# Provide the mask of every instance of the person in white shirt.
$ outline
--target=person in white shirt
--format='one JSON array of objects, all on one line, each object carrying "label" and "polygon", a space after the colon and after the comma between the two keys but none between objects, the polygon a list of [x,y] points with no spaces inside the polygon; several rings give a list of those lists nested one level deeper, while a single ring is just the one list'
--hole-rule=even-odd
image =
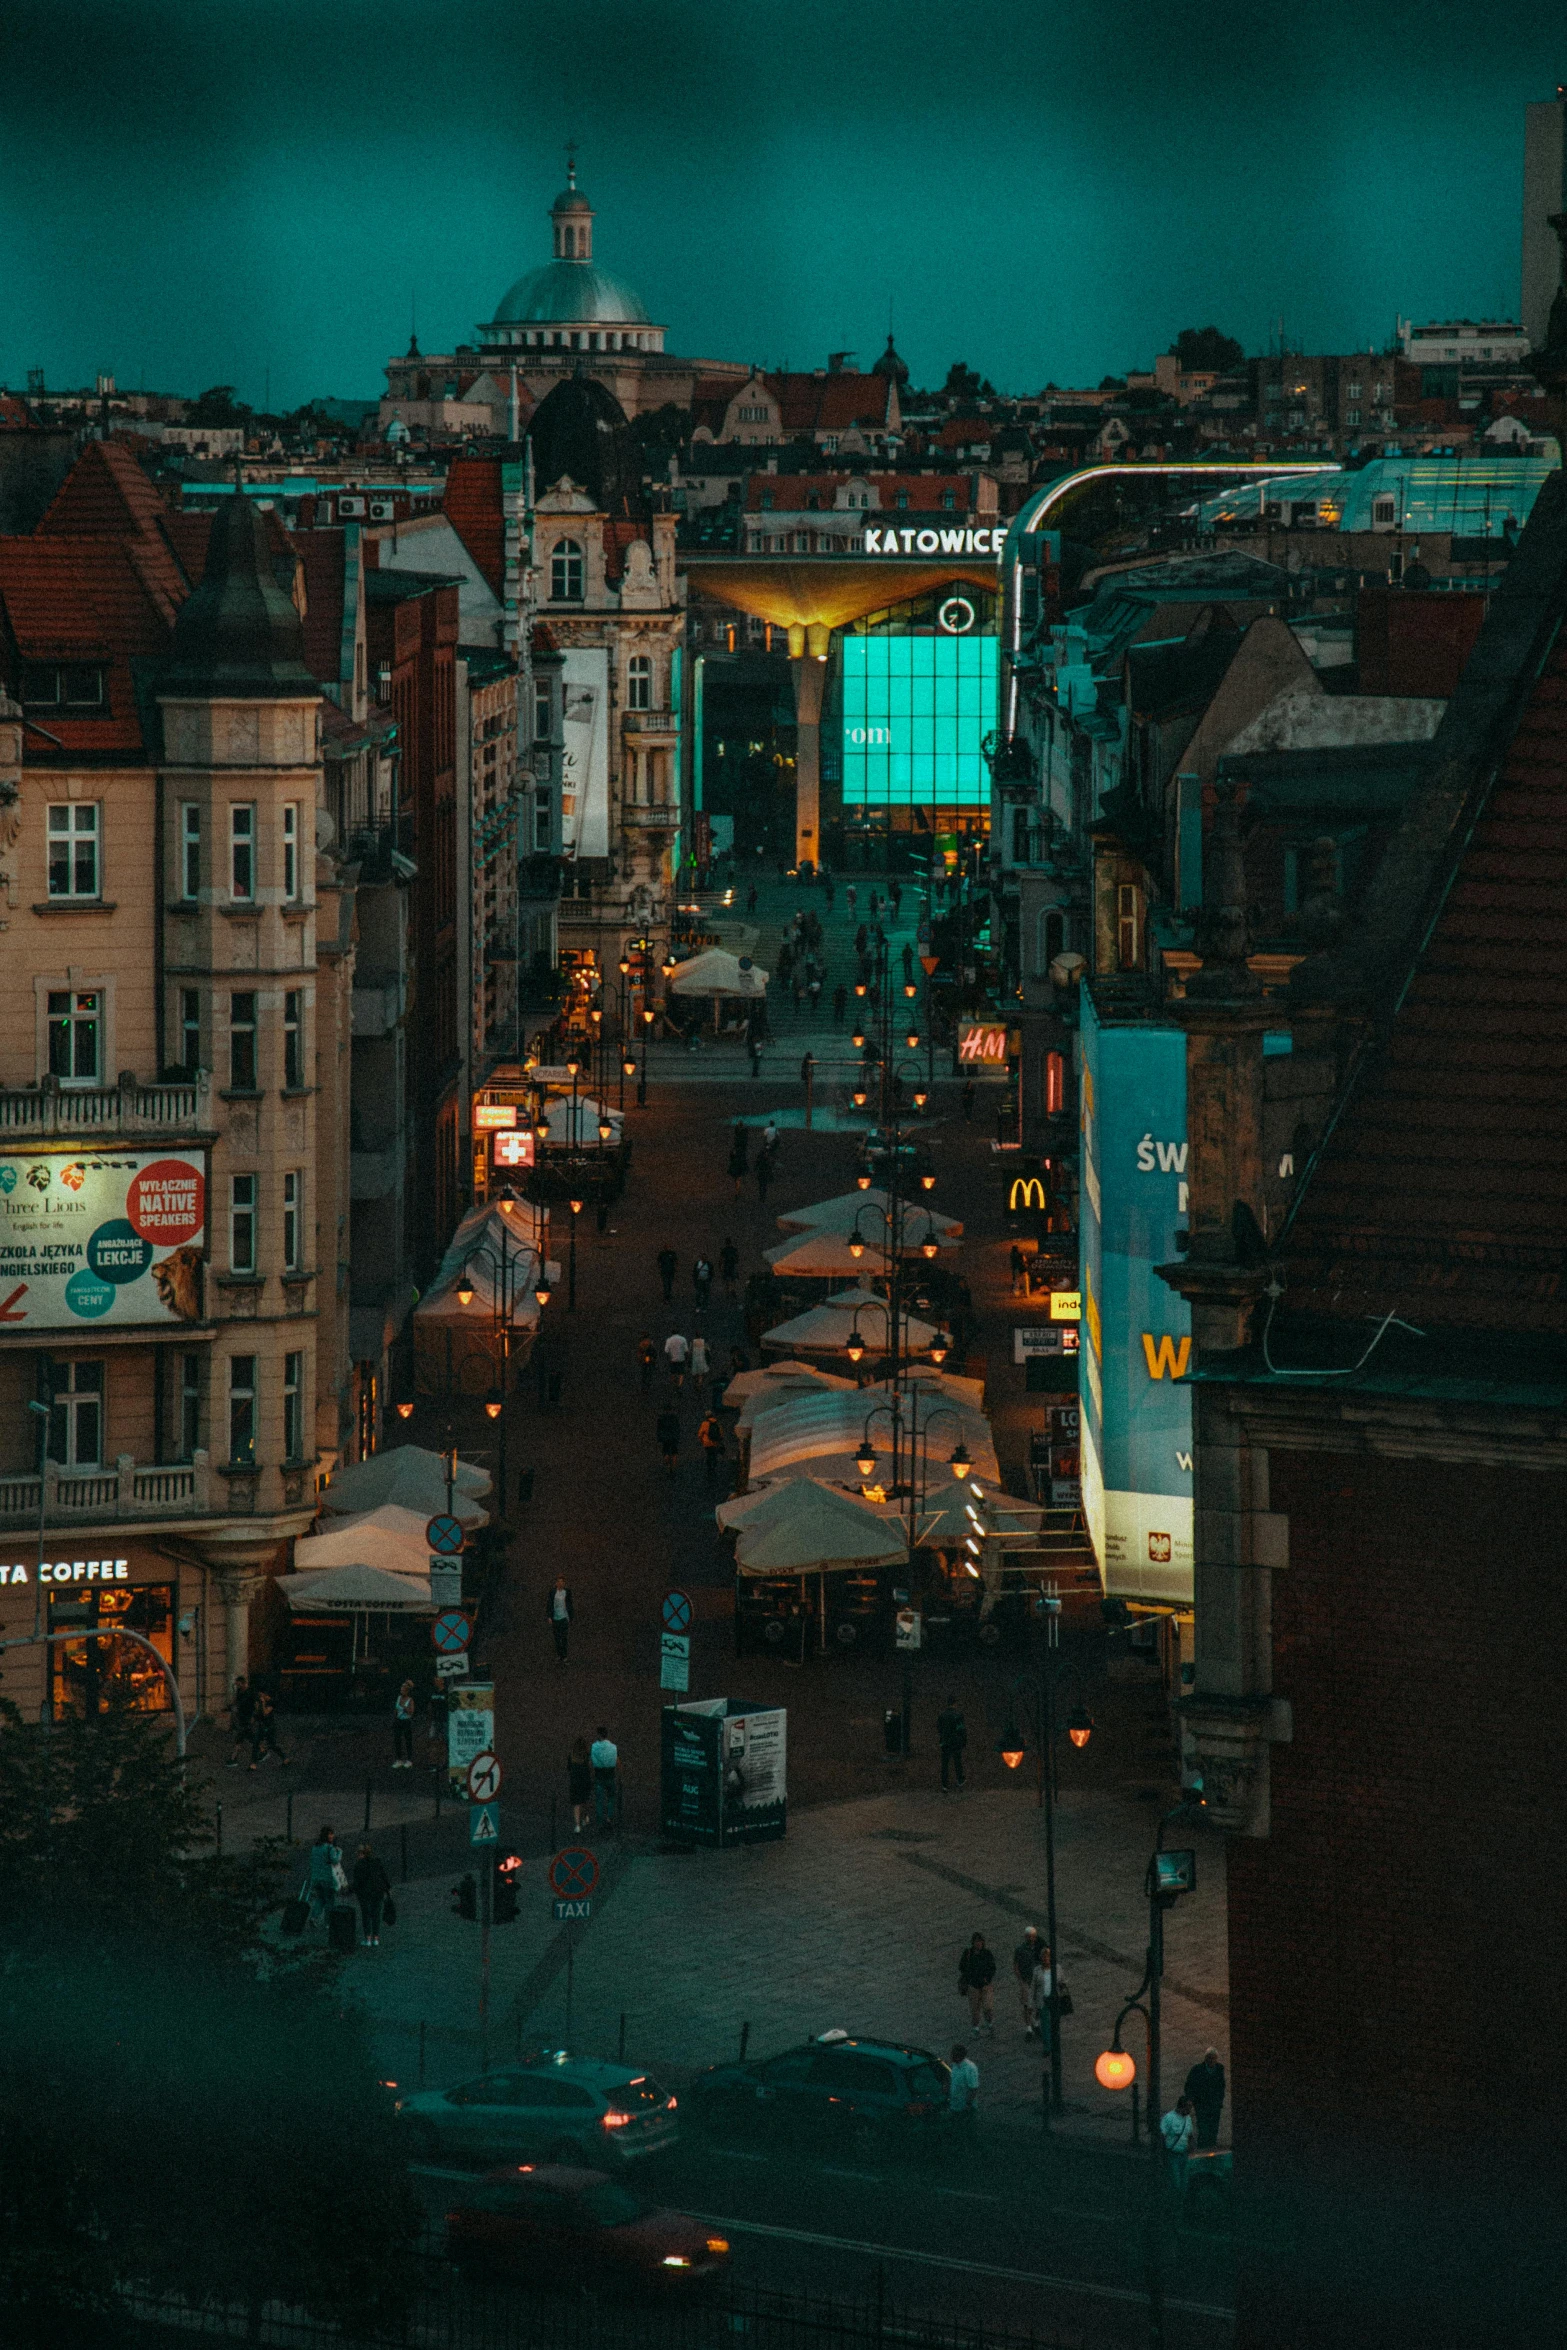
[{"label": "person in white shirt", "polygon": [[690,1352],[689,1342],[682,1333],[675,1331],[666,1339],[664,1349],[665,1358],[677,1389],[683,1386],[683,1381]]},{"label": "person in white shirt", "polygon": [[593,1776],[596,1819],[600,1822],[614,1827],[618,1810],[618,1749],[609,1736],[606,1725],[599,1725],[589,1755]]},{"label": "person in white shirt", "polygon": [[710,1360],[707,1342],[704,1336],[697,1334],[691,1342],[689,1361],[689,1367],[694,1380],[701,1382],[710,1376]]},{"label": "person in white shirt", "polygon": [[968,2056],[966,2045],[958,2043],[951,2048],[949,2080],[949,2116],[967,2132],[972,2132],[976,2121],[980,2078],[977,2066]]},{"label": "person in white shirt", "polygon": [[1160,2127],[1168,2165],[1173,2175],[1179,2177],[1179,2164],[1193,2149],[1196,2139],[1195,2113],[1190,2100],[1183,2095],[1177,2102],[1176,2107],[1164,2115]]}]

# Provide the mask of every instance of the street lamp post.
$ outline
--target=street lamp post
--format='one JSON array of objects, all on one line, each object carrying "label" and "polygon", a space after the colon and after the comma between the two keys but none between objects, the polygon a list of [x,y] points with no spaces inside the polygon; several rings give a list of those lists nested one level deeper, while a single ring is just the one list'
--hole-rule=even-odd
[{"label": "street lamp post", "polygon": [[578,1220],[584,1203],[580,1197],[573,1197],[569,1202],[572,1220],[570,1230],[568,1285],[568,1310],[575,1311],[576,1305],[577,1237]]},{"label": "street lamp post", "polygon": [[[916,1542],[918,1515],[925,1494],[921,1462],[927,1471],[930,1423],[944,1412],[958,1421],[959,1435],[949,1463],[955,1476],[964,1477],[972,1466],[962,1435],[962,1416],[951,1406],[940,1402],[927,1413],[922,1426],[919,1416],[919,1397],[916,1389],[909,1395],[909,1461],[907,1541],[911,1561]],[[855,1458],[856,1466],[867,1479],[874,1471],[877,1457],[869,1435],[873,1420],[885,1412],[893,1430],[893,1490],[896,1497],[900,1443],[903,1427],[903,1396],[895,1385],[886,1402],[872,1406],[864,1418],[861,1447]],[[899,1753],[906,1759],[911,1752],[912,1666],[905,1652],[902,1677]]]}]

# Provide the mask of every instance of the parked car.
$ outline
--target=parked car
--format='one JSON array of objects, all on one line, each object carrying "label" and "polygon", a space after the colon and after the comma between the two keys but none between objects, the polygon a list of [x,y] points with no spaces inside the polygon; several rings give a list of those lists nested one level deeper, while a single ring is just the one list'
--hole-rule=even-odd
[{"label": "parked car", "polygon": [[446,2089],[406,2095],[397,2101],[396,2111],[420,2157],[427,2160],[518,2161],[531,2159],[611,2169],[670,2147],[678,2135],[677,2100],[650,2077],[624,2065],[546,2054]]},{"label": "parked car", "polygon": [[688,2095],[687,2115],[694,2126],[714,2135],[785,2140],[837,2150],[846,2144],[908,2146],[930,2142],[947,2117],[949,2066],[928,2049],[834,2031],[760,2060],[711,2067],[695,2078]]},{"label": "parked car", "polygon": [[702,2221],[656,2205],[602,2171],[562,2165],[523,2165],[494,2169],[467,2189],[446,2215],[446,2251],[452,2261],[501,2267],[541,2286],[607,2285],[612,2288],[686,2289],[719,2276],[728,2260],[729,2241]]}]

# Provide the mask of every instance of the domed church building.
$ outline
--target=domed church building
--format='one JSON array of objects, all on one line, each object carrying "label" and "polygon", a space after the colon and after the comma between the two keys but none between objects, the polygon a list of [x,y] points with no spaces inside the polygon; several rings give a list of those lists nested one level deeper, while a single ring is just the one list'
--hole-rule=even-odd
[{"label": "domed church building", "polygon": [[690,409],[700,386],[708,399],[743,382],[750,371],[738,362],[683,359],[665,351],[666,327],[654,322],[637,291],[594,258],[595,207],[577,182],[574,158],[564,187],[550,209],[553,257],[517,278],[500,298],[493,318],[475,327],[477,341],[445,356],[420,353],[415,345],[387,366],[388,391],[380,406],[383,431],[398,423],[409,433],[496,433],[509,438],[561,378],[583,372],[607,389],[627,418],[670,404]]}]

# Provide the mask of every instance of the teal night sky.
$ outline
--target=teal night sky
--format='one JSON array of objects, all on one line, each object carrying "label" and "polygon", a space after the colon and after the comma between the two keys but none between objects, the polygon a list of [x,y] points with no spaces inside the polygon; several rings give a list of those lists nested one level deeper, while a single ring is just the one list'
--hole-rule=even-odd
[{"label": "teal night sky", "polygon": [[19,387],[35,364],[58,386],[113,369],[122,385],[193,391],[220,379],[287,406],[314,394],[375,395],[384,359],[406,344],[413,296],[426,349],[467,341],[509,281],[549,253],[545,210],[563,179],[563,142],[575,135],[603,262],[637,287],[676,352],[813,366],[841,347],[870,362],[892,318],[918,384],[962,358],[1017,392],[1147,364],[1183,325],[1214,322],[1259,350],[1282,312],[1293,344],[1336,350],[1386,341],[1396,316],[1517,315],[1523,104],[1551,93],[1567,59],[1542,10],[1503,18],[1477,0],[971,0],[960,8],[920,1],[584,0],[546,7],[462,0],[11,0],[0,26],[0,380]]}]

